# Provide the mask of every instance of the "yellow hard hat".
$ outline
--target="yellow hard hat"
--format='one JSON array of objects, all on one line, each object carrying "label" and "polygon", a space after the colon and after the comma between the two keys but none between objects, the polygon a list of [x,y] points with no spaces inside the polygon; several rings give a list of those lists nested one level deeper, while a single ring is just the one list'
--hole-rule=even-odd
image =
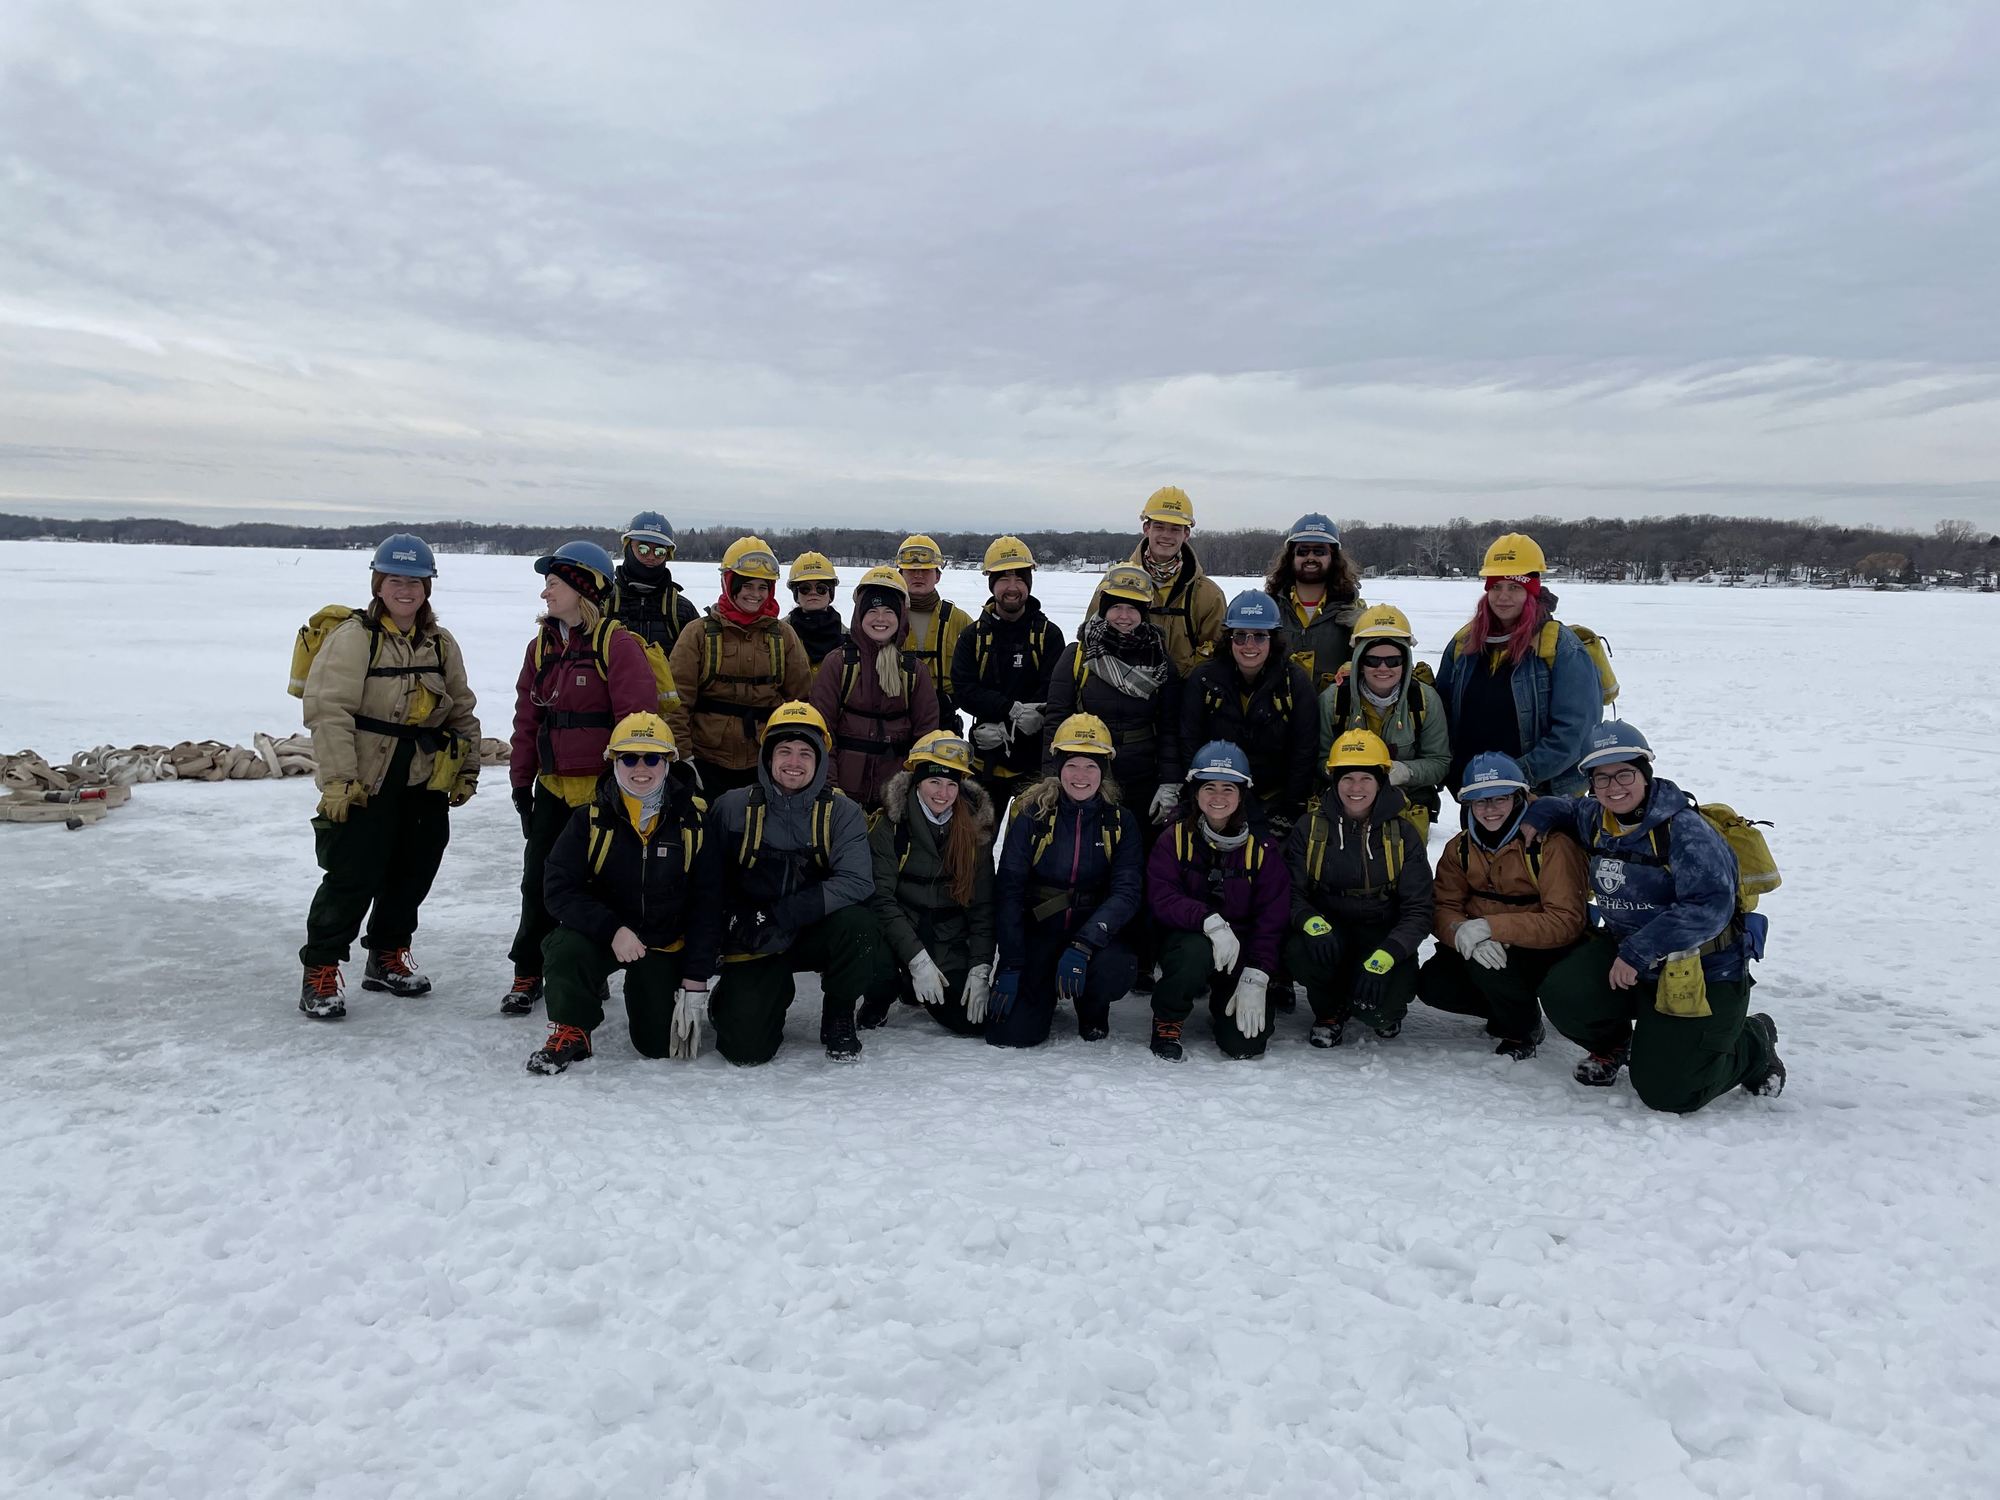
[{"label": "yellow hard hat", "polygon": [[893,590],[907,599],[909,594],[908,586],[896,567],[884,565],[871,568],[863,574],[855,586],[855,592],[870,587],[879,587]]},{"label": "yellow hard hat", "polygon": [[780,563],[769,543],[754,535],[740,538],[725,550],[722,568],[740,578],[760,579],[776,583],[780,577]]},{"label": "yellow hard hat", "polygon": [[1114,598],[1136,603],[1142,607],[1153,604],[1154,592],[1150,577],[1142,567],[1129,563],[1118,563],[1107,569],[1098,591],[1104,598]]},{"label": "yellow hard hat", "polygon": [[1488,547],[1480,571],[1482,577],[1511,577],[1546,573],[1546,560],[1542,549],[1528,534],[1510,533],[1501,536]]},{"label": "yellow hard hat", "polygon": [[665,720],[653,712],[637,712],[625,716],[616,725],[605,751],[606,761],[621,753],[662,753],[670,760],[678,759],[678,749],[671,731]]},{"label": "yellow hard hat", "polygon": [[772,712],[760,730],[759,739],[760,746],[773,735],[781,732],[812,731],[818,736],[819,747],[824,750],[830,738],[826,722],[818,710],[808,703],[794,700],[784,703]]},{"label": "yellow hard hat", "polygon": [[1025,542],[1017,536],[1007,535],[995,539],[985,550],[981,570],[988,576],[1001,572],[1034,569],[1035,561],[1031,551]]},{"label": "yellow hard hat", "polygon": [[1116,752],[1108,727],[1100,717],[1087,713],[1076,713],[1065,718],[1058,727],[1051,741],[1051,751],[1060,754],[1082,754],[1111,758]]},{"label": "yellow hard hat", "polygon": [[838,574],[830,560],[824,554],[814,551],[807,551],[799,554],[790,565],[787,578],[788,586],[795,588],[803,582],[826,582],[838,585]]},{"label": "yellow hard hat", "polygon": [[898,548],[897,567],[942,568],[944,560],[938,543],[927,535],[917,534],[906,537]]},{"label": "yellow hard hat", "polygon": [[945,768],[961,775],[972,775],[974,768],[973,748],[970,743],[950,730],[935,730],[919,739],[905,760],[905,768],[915,773],[924,764]]},{"label": "yellow hard hat", "polygon": [[1331,747],[1325,768],[1329,772],[1357,769],[1374,769],[1386,772],[1392,763],[1390,750],[1379,736],[1368,730],[1350,730],[1339,737]]},{"label": "yellow hard hat", "polygon": [[1382,604],[1369,607],[1358,618],[1351,634],[1352,639],[1392,638],[1415,644],[1411,626],[1407,616],[1399,609],[1391,605]]},{"label": "yellow hard hat", "polygon": [[1183,489],[1175,486],[1164,486],[1151,494],[1142,509],[1140,519],[1175,524],[1192,528],[1195,524],[1194,510],[1191,499]]}]

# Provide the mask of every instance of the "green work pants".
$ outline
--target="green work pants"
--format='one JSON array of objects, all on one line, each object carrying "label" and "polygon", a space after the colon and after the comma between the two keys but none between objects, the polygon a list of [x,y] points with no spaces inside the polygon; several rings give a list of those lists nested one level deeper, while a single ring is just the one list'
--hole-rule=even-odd
[{"label": "green work pants", "polygon": [[1296,980],[1305,986],[1316,1022],[1339,1023],[1354,1015],[1373,1030],[1386,1030],[1402,1022],[1417,988],[1417,965],[1414,959],[1399,959],[1388,973],[1382,1000],[1373,1010],[1356,1005],[1352,996],[1364,962],[1380,945],[1389,928],[1336,924],[1330,934],[1315,938],[1296,933],[1285,942],[1284,963]]},{"label": "green work pants", "polygon": [[1185,1022],[1198,998],[1206,994],[1217,1047],[1232,1059],[1263,1055],[1274,1027],[1268,996],[1264,1028],[1254,1036],[1245,1035],[1226,1008],[1236,989],[1242,966],[1228,975],[1215,970],[1213,950],[1206,932],[1167,931],[1160,952],[1160,975],[1150,998],[1154,1017],[1171,1022]]},{"label": "green work pants", "polygon": [[324,873],[308,910],[306,942],[299,951],[301,963],[310,966],[346,961],[365,918],[369,926],[363,945],[371,952],[407,948],[417,927],[419,910],[432,885],[449,840],[449,812],[446,794],[406,785],[415,743],[403,740],[394,753],[383,786],[365,805],[352,808],[345,822],[335,823],[316,813],[312,819],[317,863]]},{"label": "green work pants", "polygon": [[1417,995],[1426,1004],[1439,1010],[1485,1019],[1487,1034],[1499,1039],[1520,1040],[1532,1036],[1540,1019],[1539,990],[1550,968],[1569,948],[1547,950],[1508,946],[1506,966],[1494,971],[1462,958],[1453,947],[1441,943],[1418,973]]},{"label": "green work pants", "polygon": [[794,974],[810,971],[820,974],[823,994],[822,1027],[830,1020],[852,1017],[858,996],[882,983],[887,954],[874,913],[862,905],[838,909],[799,932],[785,953],[725,962],[710,1005],[718,1052],[730,1061],[745,1066],[769,1061],[781,1047],[786,1013],[795,996]]},{"label": "green work pants", "polygon": [[610,973],[624,970],[624,998],[632,1044],[643,1057],[668,1057],[673,1018],[683,972],[683,953],[651,950],[633,964],[620,964],[609,947],[571,928],[558,926],[543,942],[544,995],[549,1021],[593,1033],[604,1019],[603,998]]},{"label": "green work pants", "polygon": [[1589,934],[1550,969],[1540,995],[1551,1025],[1568,1039],[1602,1056],[1629,1047],[1628,1071],[1635,1092],[1650,1109],[1687,1114],[1769,1069],[1770,1058],[1761,1036],[1744,1026],[1752,980],[1707,981],[1707,999],[1713,1014],[1699,1018],[1664,1015],[1655,1008],[1657,982],[1647,979],[1624,991],[1611,989],[1608,972],[1618,955],[1618,937],[1602,931]]}]

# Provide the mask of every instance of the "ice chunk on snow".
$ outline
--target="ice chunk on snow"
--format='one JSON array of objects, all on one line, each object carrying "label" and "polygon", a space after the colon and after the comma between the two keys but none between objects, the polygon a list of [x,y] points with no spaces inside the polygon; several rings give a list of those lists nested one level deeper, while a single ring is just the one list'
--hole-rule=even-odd
[{"label": "ice chunk on snow", "polygon": [[1688,1458],[1667,1422],[1631,1395],[1592,1381],[1545,1371],[1517,1368],[1493,1368],[1472,1376],[1470,1394],[1462,1403],[1488,1435],[1542,1457],[1567,1470],[1623,1485],[1677,1473]]}]

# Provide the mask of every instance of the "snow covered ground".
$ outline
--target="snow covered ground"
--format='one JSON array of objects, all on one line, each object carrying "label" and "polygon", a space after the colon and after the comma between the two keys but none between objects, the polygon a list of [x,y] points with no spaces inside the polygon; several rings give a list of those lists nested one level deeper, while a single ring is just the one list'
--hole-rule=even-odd
[{"label": "snow covered ground", "polygon": [[[313,881],[306,782],[149,786],[96,828],[0,827],[0,1005],[11,1056],[0,1077],[0,1493],[28,1496],[1004,1496],[1814,1497],[1991,1496],[2000,1482],[2000,1208],[1993,867],[2000,778],[1996,601],[1976,596],[1567,587],[1563,613],[1611,637],[1631,716],[1684,785],[1768,819],[1784,873],[1757,1002],[1779,1018],[1792,1088],[1777,1102],[1732,1096],[1685,1120],[1572,1084],[1566,1042],[1524,1065],[1493,1059],[1473,1024],[1418,1009],[1400,1040],[1316,1053],[1294,1015],[1263,1062],[1225,1065],[1200,1036],[1178,1069],[1147,1055],[1143,1001],[1118,1006],[1110,1043],[1003,1056],[902,1013],[851,1069],[823,1060],[809,987],[774,1066],[643,1062],[611,1016],[596,1059],[552,1080],[521,1071],[543,1022],[500,1017],[520,846],[499,775],[463,813],[416,948],[438,991],[413,1003],[352,991],[344,1026],[299,1018],[294,954]],[[291,632],[315,605],[363,595],[366,558],[344,554],[0,544],[0,750],[222,737],[297,726],[284,686]],[[490,732],[501,733],[538,582],[522,560],[447,556],[436,603],[465,646]],[[1408,609],[1433,660],[1474,586],[1416,582],[1368,591]],[[1071,628],[1091,580],[1046,573],[1039,596]],[[978,577],[951,574],[946,592],[976,604]],[[689,563],[682,577],[705,600],[715,574]]]}]

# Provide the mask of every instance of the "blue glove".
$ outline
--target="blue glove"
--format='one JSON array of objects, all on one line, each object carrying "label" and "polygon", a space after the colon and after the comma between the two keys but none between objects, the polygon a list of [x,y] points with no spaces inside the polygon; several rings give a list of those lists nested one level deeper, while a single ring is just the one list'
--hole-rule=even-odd
[{"label": "blue glove", "polygon": [[1082,997],[1091,956],[1089,950],[1074,944],[1064,949],[1057,966],[1057,992],[1060,999],[1074,1001]]},{"label": "blue glove", "polygon": [[1003,1018],[1010,1013],[1018,998],[1022,976],[1020,970],[1003,970],[992,978],[987,1014],[992,1018]]}]

